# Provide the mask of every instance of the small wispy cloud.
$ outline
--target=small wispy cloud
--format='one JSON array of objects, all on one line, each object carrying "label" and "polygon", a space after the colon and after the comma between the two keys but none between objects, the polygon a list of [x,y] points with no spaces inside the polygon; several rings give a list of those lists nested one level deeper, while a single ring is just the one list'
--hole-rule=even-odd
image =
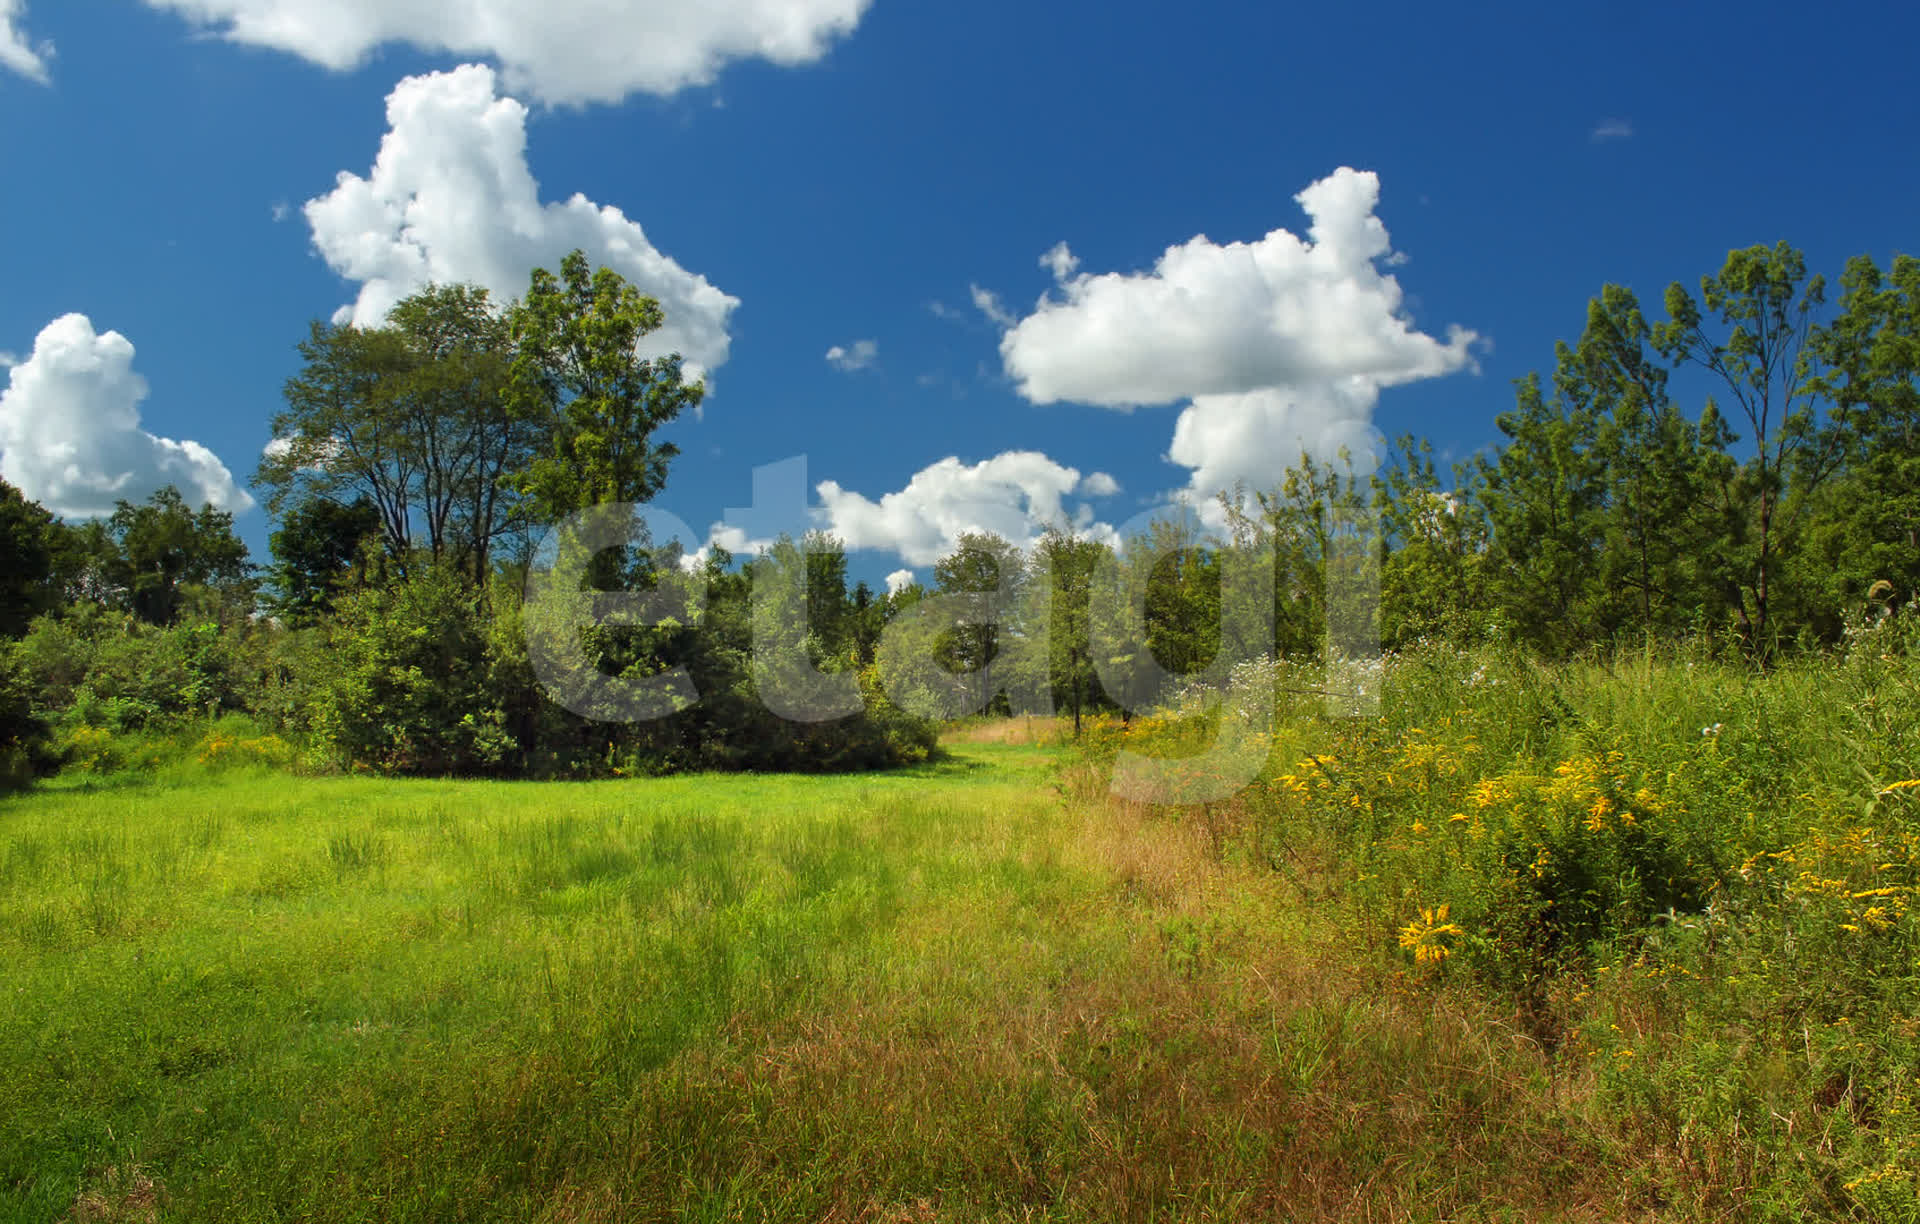
[{"label": "small wispy cloud", "polygon": [[951,306],[944,302],[936,299],[927,303],[928,310],[936,317],[944,321],[955,322],[965,321],[966,316],[963,311]]},{"label": "small wispy cloud", "polygon": [[9,69],[32,81],[43,85],[51,83],[49,64],[56,52],[51,41],[31,42],[27,32],[15,22],[23,22],[25,17],[25,0],[0,0],[0,68]]},{"label": "small wispy cloud", "polygon": [[837,370],[850,373],[866,369],[872,366],[877,359],[878,351],[877,341],[870,339],[861,339],[848,346],[834,346],[826,353],[826,360]]},{"label": "small wispy cloud", "polygon": [[1080,261],[1071,251],[1067,242],[1061,241],[1040,258],[1040,266],[1047,268],[1057,282],[1065,283],[1078,268]]},{"label": "small wispy cloud", "polygon": [[1591,132],[1590,139],[1593,143],[1602,143],[1628,140],[1634,135],[1634,128],[1629,120],[1618,118],[1607,118],[1600,121]]},{"label": "small wispy cloud", "polygon": [[977,285],[971,285],[970,292],[974,306],[991,321],[1002,328],[1011,328],[1017,325],[1018,319],[1006,309],[996,294]]},{"label": "small wispy cloud", "polygon": [[274,203],[271,207],[271,216],[276,223],[285,222],[293,214],[289,203],[283,200]]}]

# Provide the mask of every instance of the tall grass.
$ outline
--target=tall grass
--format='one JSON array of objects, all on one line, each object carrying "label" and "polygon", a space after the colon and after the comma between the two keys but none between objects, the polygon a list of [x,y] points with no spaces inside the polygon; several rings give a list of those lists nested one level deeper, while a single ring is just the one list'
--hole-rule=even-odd
[{"label": "tall grass", "polygon": [[[1344,946],[1439,998],[1464,990],[1491,1005],[1506,1001],[1562,1086],[1590,1085],[1606,1141],[1632,1157],[1629,1202],[1686,1218],[1920,1220],[1920,1126],[1914,1088],[1920,1043],[1920,654],[1891,627],[1857,636],[1844,656],[1802,659],[1766,672],[1691,651],[1640,652],[1552,667],[1500,650],[1425,649],[1388,660],[1381,708],[1367,719],[1320,718],[1296,698],[1264,778],[1233,801],[1180,814],[1209,827],[1226,858],[1293,879],[1337,920]],[[1178,754],[1196,724],[1173,717],[1100,728],[1084,750],[1094,767],[1119,747]],[[1311,686],[1312,676],[1280,675],[1282,694]]]}]

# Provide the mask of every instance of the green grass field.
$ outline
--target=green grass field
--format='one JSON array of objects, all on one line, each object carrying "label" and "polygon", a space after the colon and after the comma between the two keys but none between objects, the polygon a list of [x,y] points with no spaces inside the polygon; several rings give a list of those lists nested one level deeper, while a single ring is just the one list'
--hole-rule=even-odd
[{"label": "green grass field", "polygon": [[1088,799],[1031,744],[974,742],[939,764],[886,776],[714,778],[538,785],[311,779],[265,773],[139,784],[59,787],[0,804],[0,1063],[0,1215],[9,1220],[1233,1220],[1374,1214],[1405,1218],[1502,1218],[1498,1203],[1526,1204],[1526,1219],[1582,1210],[1603,1193],[1602,1151],[1527,1042],[1460,1002],[1411,995],[1390,975],[1341,960],[1340,944],[1274,876],[1215,863],[1198,829]]},{"label": "green grass field", "polygon": [[1022,719],[950,731],[944,760],[882,775],[687,777],[546,785],[300,777],[212,752],[227,730],[186,729],[172,763],[70,775],[0,804],[0,1219],[26,1221],[632,1221],[961,1222],[1643,1220],[1920,1221],[1920,754],[1920,658],[1869,651],[1762,672],[1704,659],[1625,659],[1547,667],[1516,656],[1438,652],[1395,660],[1379,717],[1332,719],[1290,708],[1262,780],[1229,799],[1176,808],[1120,803],[1106,789],[1115,752],[1191,742],[1196,724],[1173,716],[1092,722],[1077,745]]}]

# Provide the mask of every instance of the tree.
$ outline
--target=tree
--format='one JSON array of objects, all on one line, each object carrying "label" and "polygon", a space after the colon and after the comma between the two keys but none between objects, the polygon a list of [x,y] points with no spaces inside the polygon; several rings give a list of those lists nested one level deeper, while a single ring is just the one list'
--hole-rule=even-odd
[{"label": "tree", "polygon": [[995,661],[1002,653],[1010,614],[1018,607],[1026,582],[1025,562],[1019,549],[1003,538],[987,532],[963,532],[954,550],[935,564],[936,591],[943,595],[973,596],[980,604],[981,618],[974,623],[964,624],[942,633],[935,648],[937,661],[952,674],[979,676],[977,709],[988,710],[1001,691],[995,680]]},{"label": "tree", "polygon": [[1920,260],[1902,254],[1884,275],[1868,256],[1850,260],[1842,279],[1840,313],[1813,338],[1826,370],[1818,388],[1832,403],[1836,437],[1845,465],[1821,507],[1820,541],[1810,568],[1834,610],[1858,609],[1879,582],[1891,588],[1889,604],[1905,603],[1920,594]]},{"label": "tree", "polygon": [[[1317,461],[1303,451],[1297,465],[1288,467],[1275,488],[1254,491],[1257,511],[1248,513],[1242,496],[1221,499],[1237,549],[1272,549],[1275,572],[1271,641],[1227,643],[1233,657],[1244,658],[1275,653],[1295,657],[1319,657],[1327,646],[1339,653],[1359,635],[1378,641],[1377,611],[1371,605],[1378,578],[1365,567],[1377,565],[1377,542],[1369,537],[1375,513],[1369,483],[1355,473],[1352,457],[1344,448],[1331,460]],[[1218,602],[1202,615],[1219,616]]]},{"label": "tree", "polygon": [[1718,529],[1706,497],[1705,476],[1709,470],[1699,431],[1684,417],[1667,391],[1669,370],[1652,347],[1652,334],[1630,289],[1609,284],[1589,303],[1587,325],[1575,349],[1563,352],[1557,383],[1596,413],[1599,428],[1594,447],[1605,481],[1606,501],[1601,520],[1601,587],[1618,595],[1601,599],[1597,624],[1608,633],[1635,622],[1646,634],[1684,629],[1688,610],[1708,598],[1698,558],[1711,553]]},{"label": "tree", "polygon": [[[1751,652],[1765,657],[1775,647],[1775,583],[1810,496],[1834,471],[1841,453],[1834,432],[1821,428],[1815,311],[1824,302],[1824,281],[1807,275],[1802,253],[1783,243],[1731,251],[1719,273],[1701,279],[1699,300],[1676,282],[1666,292],[1667,321],[1653,329],[1654,344],[1671,361],[1694,365],[1712,375],[1730,398],[1754,452],[1744,461],[1711,465],[1720,501],[1734,534],[1725,547],[1726,592],[1742,639]],[[1717,425],[1717,413],[1701,426]]]},{"label": "tree", "polygon": [[275,592],[272,605],[284,616],[296,621],[310,619],[330,610],[337,592],[357,570],[364,570],[366,546],[377,541],[381,531],[381,512],[365,495],[348,505],[322,498],[300,503],[284,515],[281,528],[270,536],[270,548],[275,560],[270,579]]},{"label": "tree", "polygon": [[437,561],[450,560],[484,591],[494,542],[523,526],[518,501],[505,486],[506,477],[529,461],[538,440],[536,427],[517,411],[505,393],[514,353],[507,319],[494,308],[484,287],[432,285],[400,302],[389,315],[390,326],[405,339],[410,361],[396,394],[417,459],[419,493],[417,504],[427,529],[429,554]]},{"label": "tree", "polygon": [[146,623],[164,626],[174,624],[190,591],[199,587],[251,610],[254,589],[245,545],[232,530],[233,514],[205,505],[197,513],[188,509],[177,488],[167,485],[142,506],[121,500],[107,524],[118,553],[109,572],[125,608]]},{"label": "tree", "polygon": [[1095,540],[1079,538],[1059,528],[1049,527],[1034,546],[1030,586],[1049,593],[1046,653],[1034,660],[1046,670],[1046,681],[1053,691],[1055,708],[1063,705],[1072,708],[1076,738],[1081,734],[1084,709],[1096,698],[1097,684],[1093,665],[1090,626],[1092,581],[1100,560],[1109,554],[1106,546]]},{"label": "tree", "polygon": [[512,475],[514,486],[531,498],[535,513],[552,522],[597,503],[645,503],[661,489],[676,446],[653,440],[654,431],[702,401],[704,384],[683,382],[679,356],[641,358],[636,346],[665,321],[657,300],[644,296],[610,268],[591,270],[583,252],[575,250],[562,261],[560,278],[535,268],[528,293],[509,315],[515,350],[508,394],[516,412],[540,427],[546,451]]},{"label": "tree", "polygon": [[[1509,442],[1492,462],[1480,458],[1475,464],[1475,499],[1485,508],[1489,530],[1488,559],[1482,570],[1494,586],[1494,598],[1516,634],[1553,654],[1563,654],[1600,633],[1597,606],[1603,593],[1598,580],[1606,492],[1603,466],[1597,454],[1598,413],[1564,378],[1556,379],[1556,394],[1547,396],[1536,373],[1516,382],[1516,407],[1495,420]],[[1563,374],[1575,364],[1565,343],[1556,346]]]},{"label": "tree", "polygon": [[345,504],[364,496],[377,508],[388,553],[403,562],[412,549],[420,449],[408,433],[406,415],[395,407],[395,388],[410,366],[404,338],[391,330],[315,324],[298,349],[305,363],[302,372],[284,386],[287,408],[272,419],[275,440],[260,463],[253,484],[265,488],[267,510],[279,516],[301,500],[322,499]]},{"label": "tree", "polygon": [[53,535],[55,520],[47,510],[24,497],[15,487],[0,479],[0,639],[22,636],[32,619],[50,605],[51,581],[54,571]]},{"label": "tree", "polygon": [[55,603],[90,603],[105,607],[119,603],[112,576],[119,554],[118,547],[106,523],[96,518],[72,524],[56,522],[49,527],[49,544],[51,556],[50,600]]},{"label": "tree", "polygon": [[306,366],[285,388],[287,408],[272,421],[277,441],[260,464],[255,483],[268,489],[267,508],[279,515],[316,500],[346,506],[364,499],[376,509],[389,556],[404,564],[421,537],[430,562],[449,562],[484,590],[494,543],[526,525],[519,501],[504,478],[531,462],[539,443],[539,426],[521,415],[505,392],[513,359],[511,328],[481,287],[431,285],[396,304],[383,327],[363,328],[314,325],[308,340],[299,346]]},{"label": "tree", "polygon": [[1395,649],[1428,635],[1456,636],[1476,625],[1486,610],[1481,588],[1487,536],[1480,506],[1458,488],[1450,490],[1441,485],[1429,442],[1402,435],[1372,483],[1381,532],[1381,632],[1383,645]]}]

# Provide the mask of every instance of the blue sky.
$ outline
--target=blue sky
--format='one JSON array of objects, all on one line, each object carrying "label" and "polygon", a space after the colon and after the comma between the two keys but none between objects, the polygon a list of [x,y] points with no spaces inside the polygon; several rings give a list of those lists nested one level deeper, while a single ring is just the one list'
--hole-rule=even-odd
[{"label": "blue sky", "polygon": [[[351,306],[373,319],[417,264],[440,276],[513,283],[580,241],[623,243],[713,371],[705,414],[669,430],[683,450],[659,503],[703,531],[750,498],[752,468],[806,454],[818,522],[850,538],[862,576],[919,567],[965,526],[1021,534],[1052,514],[1117,525],[1177,492],[1279,469],[1296,450],[1358,428],[1420,432],[1453,457],[1490,443],[1516,376],[1547,366],[1603,282],[1626,282],[1653,303],[1669,280],[1696,281],[1736,246],[1787,238],[1829,275],[1851,254],[1915,250],[1920,97],[1881,51],[1912,44],[1920,19],[1891,5],[1825,14],[1768,5],[1374,6],[1362,12],[1231,4],[910,4],[897,0],[636,0],[614,16],[583,0],[475,0],[486,28],[436,24],[441,5],[359,0],[0,0],[0,234],[0,350],[18,364],[0,408],[0,473],[70,513],[182,473],[232,503],[260,560],[271,521],[242,500],[308,322]],[[1329,234],[1319,242],[1297,197],[1315,183]],[[525,162],[544,212],[511,189]],[[407,100],[399,130],[389,131],[388,97]]]}]

